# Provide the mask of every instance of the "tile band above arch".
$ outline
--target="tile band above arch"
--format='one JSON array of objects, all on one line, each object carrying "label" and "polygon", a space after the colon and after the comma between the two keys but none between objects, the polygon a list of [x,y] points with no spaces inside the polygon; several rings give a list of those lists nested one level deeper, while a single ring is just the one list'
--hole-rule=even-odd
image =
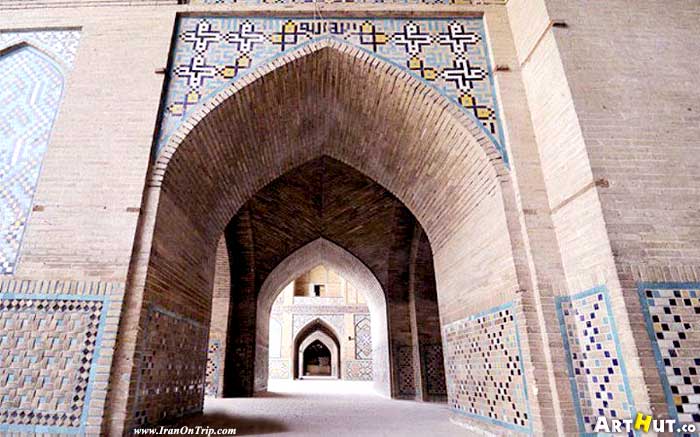
[{"label": "tile band above arch", "polygon": [[446,18],[339,18],[317,19],[313,18],[189,16],[179,18],[172,50],[167,89],[164,99],[163,112],[154,150],[157,157],[171,137],[188,118],[227,87],[281,56],[324,38],[336,40],[359,48],[423,81],[441,94],[472,118],[494,144],[506,163],[508,162],[484,24],[482,17]]}]

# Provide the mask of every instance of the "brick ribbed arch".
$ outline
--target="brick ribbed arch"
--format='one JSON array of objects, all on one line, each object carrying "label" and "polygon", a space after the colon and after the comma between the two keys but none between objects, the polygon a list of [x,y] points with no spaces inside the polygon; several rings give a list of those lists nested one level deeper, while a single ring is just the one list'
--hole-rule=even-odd
[{"label": "brick ribbed arch", "polygon": [[368,305],[372,320],[372,343],[373,377],[374,385],[377,390],[387,396],[391,393],[388,322],[385,295],[380,283],[370,269],[351,253],[339,246],[323,238],[319,238],[297,250],[286,258],[268,275],[259,292],[257,302],[256,335],[256,390],[263,390],[267,382],[268,370],[268,342],[269,322],[272,305],[279,294],[287,284],[309,270],[321,264],[335,271],[361,291]]},{"label": "brick ribbed arch", "polygon": [[329,156],[362,172],[389,190],[411,210],[426,232],[434,252],[438,290],[444,323],[458,319],[473,300],[462,292],[466,289],[479,298],[517,290],[522,263],[515,260],[511,238],[519,232],[509,175],[496,148],[473,121],[433,89],[412,76],[360,50],[333,40],[320,40],[284,56],[233,84],[181,127],[156,160],[148,181],[131,267],[118,347],[113,368],[108,420],[114,436],[133,423],[135,410],[151,407],[153,416],[164,415],[158,401],[137,394],[139,355],[148,346],[143,338],[133,339],[148,323],[152,308],[159,307],[195,324],[209,322],[216,245],[228,221],[255,192],[290,169],[320,156]]}]

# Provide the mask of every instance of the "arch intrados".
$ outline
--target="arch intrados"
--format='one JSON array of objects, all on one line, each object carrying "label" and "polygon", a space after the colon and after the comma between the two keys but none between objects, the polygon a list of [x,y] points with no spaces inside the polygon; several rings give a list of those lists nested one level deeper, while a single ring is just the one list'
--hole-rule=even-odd
[{"label": "arch intrados", "polygon": [[339,274],[363,293],[371,312],[385,310],[386,300],[381,284],[369,267],[353,254],[340,246],[324,238],[318,238],[293,252],[273,269],[265,279],[258,295],[258,317],[270,313],[274,302],[286,285],[306,272],[319,265],[323,265]]},{"label": "arch intrados", "polygon": [[[331,56],[341,56],[348,65],[364,64],[407,82],[423,104],[428,105],[448,131],[459,137],[466,146],[463,151],[454,151],[444,146],[434,146],[420,159],[436,161],[440,156],[445,165],[450,165],[458,155],[473,155],[475,163],[472,174],[492,174],[487,178],[492,180],[485,192],[492,194],[496,180],[507,175],[507,171],[496,147],[473,120],[433,88],[389,63],[342,42],[325,39],[314,42],[276,59],[236,82],[189,118],[172,137],[157,158],[150,179],[151,186],[171,186],[173,190],[185,190],[196,185],[199,189],[223,194],[209,198],[212,204],[187,206],[199,210],[197,216],[208,222],[201,227],[207,230],[211,241],[216,240],[229,220],[253,194],[280,175],[310,160],[327,155],[367,175],[401,200],[423,224],[425,215],[421,212],[435,205],[421,207],[406,197],[418,188],[401,188],[402,184],[394,181],[396,169],[386,167],[391,163],[381,163],[355,157],[343,156],[336,148],[324,144],[326,135],[304,131],[305,136],[321,138],[306,149],[290,147],[289,156],[271,156],[272,152],[263,152],[251,165],[261,165],[260,171],[250,171],[246,163],[227,152],[226,147],[220,144],[211,145],[211,138],[223,132],[231,138],[237,137],[235,129],[249,133],[252,127],[247,125],[233,127],[223,114],[227,109],[240,116],[243,107],[251,104],[254,84],[263,87],[265,82],[274,72],[293,75],[295,66],[316,54],[327,53]],[[192,163],[205,169],[212,158],[211,153],[231,160],[224,173],[203,177],[188,170]],[[375,140],[397,155],[402,152],[395,146],[402,138],[400,133],[393,133],[395,138]],[[429,239],[433,239],[431,226],[423,226]],[[254,174],[253,180],[235,176]],[[384,90],[378,87],[373,93],[380,95]],[[356,117],[366,116],[349,111]],[[226,184],[226,178],[236,182]],[[430,139],[418,138],[421,143]],[[466,176],[462,183],[468,184]],[[323,89],[314,91],[323,94]],[[202,123],[211,119],[213,123]],[[452,196],[459,190],[452,190]]]}]

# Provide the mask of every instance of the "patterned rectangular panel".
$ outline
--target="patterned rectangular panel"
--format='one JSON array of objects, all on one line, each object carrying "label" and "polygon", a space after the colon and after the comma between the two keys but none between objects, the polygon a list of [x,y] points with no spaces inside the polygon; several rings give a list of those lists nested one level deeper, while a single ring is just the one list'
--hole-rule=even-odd
[{"label": "patterned rectangular panel", "polygon": [[368,360],[372,358],[371,320],[369,314],[354,314],[355,336],[355,359],[360,360]]},{"label": "patterned rectangular panel", "polygon": [[627,419],[633,417],[634,408],[628,379],[617,333],[617,329],[606,287],[601,286],[570,296],[564,296],[556,298],[556,310],[566,353],[568,372],[576,410],[579,429],[582,433],[592,433],[597,419],[602,416],[614,419]]},{"label": "patterned rectangular panel", "polygon": [[7,432],[35,432],[79,434],[83,432],[88,420],[90,404],[109,303],[109,295],[24,294],[0,293],[0,434]]},{"label": "patterned rectangular panel", "polygon": [[179,20],[169,73],[170,79],[155,154],[167,144],[169,139],[190,115],[234,82],[284,54],[301,48],[318,39],[333,39],[358,48],[404,71],[438,91],[470,117],[474,119],[499,150],[506,161],[503,131],[499,116],[489,53],[482,17],[414,19],[392,18],[339,19],[231,17],[203,16],[199,17],[183,17]]},{"label": "patterned rectangular panel", "polygon": [[373,380],[373,375],[372,360],[346,360],[344,363],[344,371],[342,375],[342,379],[351,380],[356,380],[369,381]]},{"label": "patterned rectangular panel", "polygon": [[511,302],[448,324],[443,327],[443,336],[445,343],[446,369],[448,384],[447,388],[449,404],[454,411],[472,418],[526,433],[532,432],[526,382],[516,314],[516,305]]},{"label": "patterned rectangular panel", "polygon": [[207,356],[206,379],[205,394],[209,396],[218,396],[220,380],[220,373],[222,365],[222,359],[220,349],[220,342],[217,340],[210,340]]},{"label": "patterned rectangular panel", "polygon": [[398,390],[400,395],[405,396],[414,396],[416,393],[414,372],[412,350],[412,346],[396,346],[394,356],[395,364],[398,380]]},{"label": "patterned rectangular panel", "polygon": [[670,413],[678,421],[685,424],[692,423],[700,425],[700,283],[640,283],[638,289],[647,328],[653,348]]},{"label": "patterned rectangular panel", "polygon": [[67,30],[56,31],[0,32],[0,274],[14,274],[23,237],[29,218],[33,197],[38,181],[43,158],[47,149],[51,132],[62,98],[65,79],[74,59],[79,39],[79,31]]},{"label": "patterned rectangular panel", "polygon": [[443,396],[447,394],[443,353],[443,349],[441,344],[437,344],[429,345],[421,345],[421,353],[425,374],[427,390],[428,394],[434,396]]},{"label": "patterned rectangular panel", "polygon": [[208,336],[208,328],[193,320],[152,305],[149,309],[142,339],[141,361],[138,367],[138,377],[135,413],[135,426],[148,426],[164,420],[201,410],[203,393],[205,388],[205,376],[207,364]]}]

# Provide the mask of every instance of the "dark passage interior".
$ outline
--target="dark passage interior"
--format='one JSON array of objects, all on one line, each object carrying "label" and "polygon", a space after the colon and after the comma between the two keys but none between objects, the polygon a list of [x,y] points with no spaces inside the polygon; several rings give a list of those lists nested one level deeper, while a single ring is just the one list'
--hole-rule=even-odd
[{"label": "dark passage interior", "polygon": [[331,363],[330,365],[331,355],[329,349],[324,344],[317,340],[316,340],[307,347],[303,352],[304,370],[304,376],[331,376]]}]

